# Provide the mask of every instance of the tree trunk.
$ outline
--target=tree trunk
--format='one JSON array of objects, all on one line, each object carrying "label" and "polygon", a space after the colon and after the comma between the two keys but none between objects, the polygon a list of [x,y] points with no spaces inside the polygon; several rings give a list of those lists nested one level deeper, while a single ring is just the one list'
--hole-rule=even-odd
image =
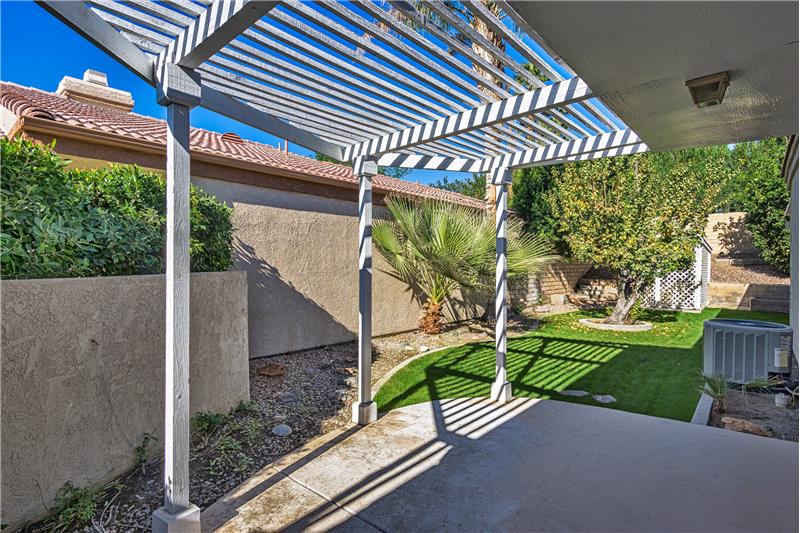
[{"label": "tree trunk", "polygon": [[429,297],[423,306],[423,313],[420,318],[419,323],[420,329],[423,333],[430,334],[439,334],[442,330],[442,313],[443,305],[440,303],[433,302]]},{"label": "tree trunk", "polygon": [[639,283],[633,278],[621,279],[618,285],[618,298],[614,309],[612,313],[604,322],[614,324],[624,324],[628,322],[628,316],[630,311],[637,301],[639,296]]}]

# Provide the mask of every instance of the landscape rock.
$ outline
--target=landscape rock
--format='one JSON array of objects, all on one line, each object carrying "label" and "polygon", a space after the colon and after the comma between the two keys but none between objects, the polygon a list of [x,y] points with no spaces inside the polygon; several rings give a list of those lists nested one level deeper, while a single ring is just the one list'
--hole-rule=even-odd
[{"label": "landscape rock", "polygon": [[728,416],[725,416],[721,419],[724,429],[726,429],[760,436],[771,437],[774,435],[770,430],[752,422],[742,419]]},{"label": "landscape rock", "polygon": [[286,375],[286,368],[284,364],[278,363],[267,363],[267,364],[259,368],[258,371],[259,374],[267,377],[280,377]]},{"label": "landscape rock", "polygon": [[425,345],[421,345],[419,348],[419,352],[422,353],[429,351],[430,349],[429,347]]},{"label": "landscape rock", "polygon": [[410,344],[409,346],[408,344],[404,346],[403,350],[407,352],[413,352],[414,350],[414,349]]},{"label": "landscape rock", "polygon": [[352,376],[343,380],[343,384],[349,387],[355,387],[357,384],[357,378]]},{"label": "landscape rock", "polygon": [[284,437],[289,436],[292,432],[292,428],[285,424],[281,424],[274,427],[271,432],[277,436]]},{"label": "landscape rock", "polygon": [[293,403],[298,400],[297,396],[293,393],[288,391],[283,391],[277,394],[278,400],[282,403]]},{"label": "landscape rock", "polygon": [[607,404],[613,403],[617,401],[615,397],[611,395],[593,395],[592,398],[596,401],[600,403]]},{"label": "landscape rock", "polygon": [[586,391],[580,390],[563,390],[558,393],[564,396],[575,397],[582,397],[587,396],[590,394]]},{"label": "landscape rock", "polygon": [[341,401],[345,401],[349,400],[350,394],[350,390],[346,389],[339,389],[335,391],[336,398],[340,400]]}]

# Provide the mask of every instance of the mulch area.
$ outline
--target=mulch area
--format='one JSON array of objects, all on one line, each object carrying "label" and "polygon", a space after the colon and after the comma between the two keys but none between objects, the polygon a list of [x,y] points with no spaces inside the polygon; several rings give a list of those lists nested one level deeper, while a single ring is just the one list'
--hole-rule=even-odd
[{"label": "mulch area", "polygon": [[712,265],[711,282],[734,283],[775,284],[790,284],[790,278],[769,265],[732,265],[713,260]]},{"label": "mulch area", "polygon": [[[356,397],[357,373],[357,345],[352,342],[250,360],[250,382],[251,404],[225,417],[218,427],[204,435],[194,434],[192,447],[190,500],[203,509],[237,486],[261,468],[325,433],[346,428],[351,424],[351,406]],[[98,507],[92,524],[73,531],[99,531],[114,532],[150,530],[152,512],[163,504],[162,460],[158,451],[162,444],[159,437],[151,445],[151,458],[107,487],[104,496],[98,498]],[[372,374],[373,384],[401,362],[424,352],[447,346],[495,339],[493,324],[474,321],[449,326],[439,335],[426,335],[415,331],[374,339]],[[513,315],[509,320],[510,337],[536,329],[538,319]],[[41,523],[27,527],[26,531],[49,531],[53,528]]]}]

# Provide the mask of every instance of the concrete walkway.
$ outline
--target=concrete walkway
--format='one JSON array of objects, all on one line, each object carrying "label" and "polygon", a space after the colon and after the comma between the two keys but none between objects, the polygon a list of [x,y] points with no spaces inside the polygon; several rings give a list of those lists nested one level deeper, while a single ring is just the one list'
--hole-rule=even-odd
[{"label": "concrete walkway", "polygon": [[374,424],[322,438],[266,468],[202,513],[203,530],[237,531],[322,530],[407,532],[412,531],[798,531],[798,447],[793,443],[601,408],[555,401],[519,399],[502,407],[479,399],[458,399],[416,405],[392,411]]}]

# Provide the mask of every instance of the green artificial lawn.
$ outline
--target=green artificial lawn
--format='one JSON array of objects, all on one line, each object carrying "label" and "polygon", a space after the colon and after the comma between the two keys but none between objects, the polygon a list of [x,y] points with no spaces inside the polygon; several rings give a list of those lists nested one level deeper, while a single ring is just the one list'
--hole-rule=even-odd
[{"label": "green artificial lawn", "polygon": [[[597,312],[575,312],[545,318],[536,331],[508,341],[508,375],[515,397],[548,398],[577,403],[600,405],[589,397],[577,398],[561,396],[558,392],[566,389],[583,390],[593,394],[611,394],[618,400],[606,407],[637,413],[686,421],[690,420],[699,397],[700,373],[702,369],[702,343],[703,321],[710,318],[742,318],[788,323],[788,314],[707,309],[699,313],[650,311],[640,317],[656,325],[652,331],[627,333],[589,329],[578,324],[578,318],[603,316]],[[468,344],[436,352],[411,362],[397,373],[379,391],[376,398],[380,412],[433,399],[488,396],[494,375],[495,344],[485,342]]]}]

